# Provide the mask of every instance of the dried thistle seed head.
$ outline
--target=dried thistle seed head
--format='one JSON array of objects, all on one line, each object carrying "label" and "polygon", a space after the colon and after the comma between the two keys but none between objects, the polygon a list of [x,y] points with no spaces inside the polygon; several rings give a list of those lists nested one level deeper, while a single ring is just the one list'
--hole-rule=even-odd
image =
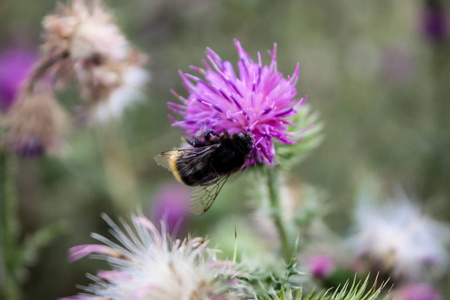
[{"label": "dried thistle seed head", "polygon": [[45,31],[44,35],[46,40],[43,49],[45,53],[68,53],[71,59],[88,59],[94,56],[98,55],[117,60],[124,59],[127,55],[128,45],[127,41],[114,21],[113,17],[104,7],[100,1],[94,1],[89,7],[85,0],[74,0],[65,5],[59,4],[56,13],[48,16],[44,19],[43,24]]},{"label": "dried thistle seed head", "polygon": [[57,151],[62,142],[62,137],[68,130],[68,119],[65,112],[54,98],[49,90],[34,92],[25,92],[19,96],[18,100],[15,102],[2,121],[2,125],[6,131],[5,142],[7,146],[21,156],[31,157],[46,153],[51,154]]},{"label": "dried thistle seed head", "polygon": [[71,78],[77,78],[83,96],[87,101],[78,111],[77,119],[82,122],[105,121],[112,117],[119,117],[125,107],[141,96],[140,88],[148,81],[149,74],[143,67],[147,60],[146,56],[133,48],[129,43],[115,23],[112,15],[107,12],[99,0],[89,5],[83,0],[75,0],[66,5],[59,5],[57,12],[44,18],[44,25],[46,42],[43,46],[43,56],[51,57],[59,55],[66,58],[55,64],[54,70],[58,74],[59,82],[63,85]]},{"label": "dried thistle seed head", "polygon": [[[66,130],[66,115],[53,97],[53,92],[64,87],[69,80],[77,79],[83,96],[87,100],[80,110],[84,114],[77,119],[88,121],[104,121],[112,117],[118,117],[126,106],[140,96],[140,87],[148,81],[148,72],[142,67],[146,62],[146,56],[131,47],[110,15],[99,1],[88,2],[84,0],[74,0],[65,5],[59,4],[57,12],[46,17],[43,22],[45,42],[41,50],[41,56],[21,88],[19,101],[5,118],[2,125],[6,128],[6,144],[20,154],[29,156],[44,153],[53,153],[61,141],[61,136]],[[42,91],[42,86],[47,84],[46,80],[50,75],[56,82]]]},{"label": "dried thistle seed head", "polygon": [[131,103],[141,98],[142,94],[141,87],[148,82],[149,74],[142,66],[146,61],[146,56],[132,49],[130,49],[127,59],[119,62],[110,60],[105,60],[98,64],[93,64],[81,66],[76,65],[76,74],[82,90],[83,96],[91,100],[85,106],[83,120],[92,121],[103,122],[111,118],[119,117],[125,108]]}]

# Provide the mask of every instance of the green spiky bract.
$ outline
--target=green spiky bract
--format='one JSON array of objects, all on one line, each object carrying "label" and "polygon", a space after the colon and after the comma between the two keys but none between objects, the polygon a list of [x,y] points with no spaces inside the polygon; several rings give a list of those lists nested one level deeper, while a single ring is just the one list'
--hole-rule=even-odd
[{"label": "green spiky bract", "polygon": [[296,164],[300,162],[314,149],[320,145],[323,139],[322,131],[324,126],[322,122],[319,121],[319,113],[313,112],[309,105],[305,104],[298,112],[295,116],[292,117],[290,121],[296,125],[289,127],[288,132],[299,132],[304,131],[302,140],[297,143],[287,145],[279,143],[275,144],[276,152],[276,163],[281,165],[285,169],[289,169]]},{"label": "green spiky bract", "polygon": [[272,289],[265,295],[255,298],[261,300],[386,300],[390,299],[389,293],[383,293],[383,289],[386,287],[386,283],[382,283],[380,287],[376,287],[376,281],[372,287],[369,287],[369,274],[363,283],[354,281],[350,286],[349,280],[341,287],[336,288],[334,291],[331,289],[327,291],[320,291],[318,292],[310,291],[306,294],[301,288],[289,287],[284,288],[283,286],[278,290]]}]

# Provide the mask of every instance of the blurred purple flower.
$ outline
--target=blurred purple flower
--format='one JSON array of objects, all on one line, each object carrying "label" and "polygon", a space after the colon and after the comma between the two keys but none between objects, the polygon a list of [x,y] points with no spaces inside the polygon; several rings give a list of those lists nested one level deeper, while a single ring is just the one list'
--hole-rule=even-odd
[{"label": "blurred purple flower", "polygon": [[186,231],[186,230],[190,215],[190,194],[189,189],[181,185],[172,183],[164,186],[158,191],[154,198],[152,209],[153,220],[158,224],[162,220],[166,225],[166,229],[168,233],[178,235]]},{"label": "blurred purple flower", "polygon": [[430,286],[423,284],[411,284],[401,288],[395,294],[394,300],[441,300],[442,298],[439,292],[434,288]]},{"label": "blurred purple flower", "polygon": [[437,0],[426,0],[425,10],[423,16],[423,29],[425,36],[437,42],[442,42],[445,38],[447,34],[447,23],[446,12],[441,1]]},{"label": "blurred purple flower", "polygon": [[189,93],[189,98],[184,98],[172,91],[180,100],[183,104],[169,103],[169,108],[185,118],[181,121],[177,121],[172,118],[174,126],[180,126],[183,132],[191,136],[199,135],[203,132],[210,130],[220,133],[227,130],[230,134],[241,132],[247,132],[253,136],[255,143],[249,163],[261,163],[274,164],[275,150],[273,142],[274,138],[285,144],[290,144],[300,141],[290,139],[298,133],[287,132],[288,126],[293,124],[289,121],[289,117],[295,116],[304,99],[297,101],[293,98],[298,94],[295,87],[299,73],[299,64],[291,77],[284,78],[282,73],[278,72],[276,58],[276,43],[272,52],[268,51],[272,60],[270,66],[262,65],[260,54],[258,52],[258,63],[254,62],[241,45],[239,41],[234,40],[240,58],[237,65],[239,73],[237,76],[230,61],[224,61],[209,47],[206,52],[207,60],[203,60],[204,69],[192,66],[191,69],[200,73],[205,80],[190,74],[180,72],[184,86]]},{"label": "blurred purple flower", "polygon": [[17,48],[10,48],[0,54],[0,110],[7,110],[16,99],[21,85],[29,73],[33,65],[37,60],[37,55],[25,49],[16,47]]},{"label": "blurred purple flower", "polygon": [[315,255],[317,256],[310,257],[307,261],[308,268],[312,276],[317,279],[323,279],[330,275],[334,269],[335,265],[333,260],[330,256],[326,255]]}]

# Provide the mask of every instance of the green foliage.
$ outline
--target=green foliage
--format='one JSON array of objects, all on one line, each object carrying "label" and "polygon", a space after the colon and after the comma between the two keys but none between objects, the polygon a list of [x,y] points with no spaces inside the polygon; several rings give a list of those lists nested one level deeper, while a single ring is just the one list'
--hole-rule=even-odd
[{"label": "green foliage", "polygon": [[[276,266],[265,268],[258,267],[251,270],[244,270],[250,276],[240,278],[240,279],[244,286],[251,290],[255,297],[255,299],[274,299],[269,297],[273,291],[278,291],[283,290],[286,288],[293,288],[297,286],[301,280],[301,278],[304,274],[299,271],[297,267],[297,261],[295,253],[288,263],[279,268]],[[244,264],[241,267],[243,270],[250,267]]]},{"label": "green foliage", "polygon": [[319,115],[317,112],[313,112],[309,105],[305,104],[290,121],[296,125],[289,127],[288,131],[292,133],[304,132],[300,135],[304,137],[298,142],[294,144],[288,145],[280,143],[276,144],[276,149],[277,157],[276,162],[286,169],[289,169],[303,160],[310,152],[321,144],[323,140],[323,136],[322,131],[324,126],[322,122],[319,121]]},{"label": "green foliage", "polygon": [[[250,290],[254,297],[244,299],[270,300],[389,300],[389,293],[385,291],[386,283],[377,284],[377,277],[370,287],[370,273],[363,282],[357,280],[356,276],[351,285],[348,280],[343,286],[333,289],[315,291],[314,289],[307,291],[304,288],[308,276],[298,270],[298,264],[296,254],[294,254],[288,263],[281,269],[261,270],[262,269],[245,272],[248,276],[240,278],[241,286],[245,292],[241,292],[248,295]],[[298,244],[296,244],[294,253],[298,253]],[[242,270],[246,268],[241,266]]]},{"label": "green foliage", "polygon": [[279,290],[272,290],[263,298],[258,299],[273,300],[377,300],[389,300],[389,294],[383,294],[382,292],[385,286],[383,283],[378,289],[375,285],[369,288],[368,283],[369,275],[361,285],[361,282],[356,283],[356,280],[350,285],[348,281],[341,287],[334,290],[322,291],[315,293],[313,290],[305,294],[301,287],[297,289],[290,287],[285,288],[283,287]]},{"label": "green foliage", "polygon": [[45,247],[51,244],[55,240],[67,232],[67,227],[64,221],[59,221],[61,222],[56,222],[40,229],[36,232],[27,236],[24,242],[22,253],[22,266],[28,266],[32,265],[35,263],[40,251]]},{"label": "green foliage", "polygon": [[[289,129],[292,133],[314,126],[303,133],[304,139],[293,145],[276,144],[277,163],[302,179],[301,192],[305,201],[293,215],[296,228],[305,228],[323,215],[324,206],[312,189],[304,190],[304,182],[309,182],[332,197],[333,211],[325,220],[335,231],[345,231],[353,204],[350,195],[363,178],[357,173],[361,165],[380,175],[386,184],[399,181],[421,199],[432,199],[427,202],[441,220],[449,220],[450,167],[448,151],[450,143],[448,109],[450,66],[448,36],[442,44],[423,38],[421,27],[425,1],[289,1],[280,6],[270,1],[203,1],[201,6],[198,1],[126,1],[112,0],[105,4],[111,7],[121,27],[132,42],[150,56],[149,69],[153,75],[146,91],[148,98],[125,113],[123,121],[126,139],[138,180],[137,190],[145,213],[150,216],[155,191],[174,176],[154,164],[153,155],[180,144],[180,131],[170,127],[166,101],[174,101],[169,89],[182,90],[177,69],[188,70],[188,65],[199,65],[207,45],[221,53],[223,59],[234,61],[237,57],[231,40],[238,37],[252,57],[260,50],[266,63],[269,59],[263,52],[277,42],[279,46],[278,61],[279,70],[288,74],[298,60],[301,65],[301,79],[297,87],[299,96],[308,93],[308,101],[326,124],[327,138],[323,140],[323,125],[309,106],[305,105],[291,121],[299,123]],[[16,237],[30,237],[41,224],[51,224],[63,219],[78,225],[67,228],[70,232],[54,244],[55,254],[40,257],[23,289],[23,299],[53,299],[66,295],[86,272],[95,273],[94,265],[87,270],[77,265],[68,265],[65,256],[67,248],[85,241],[88,231],[103,232],[107,230],[98,216],[101,211],[111,211],[111,187],[107,184],[103,153],[89,130],[76,128],[68,140],[72,152],[54,163],[55,158],[21,161],[17,181],[19,191],[17,205],[21,216]],[[42,17],[54,10],[55,0],[19,1],[0,1],[2,50],[19,43],[37,51],[40,42]],[[233,176],[226,185],[208,214],[191,220],[189,231],[211,234],[210,228],[232,228],[231,215],[244,216],[249,210],[247,203],[249,193],[257,199],[269,198],[264,188],[250,188],[239,181],[254,168],[249,168],[241,174]],[[281,263],[278,270],[252,272],[252,286],[260,287],[259,299],[350,299],[352,294],[349,285],[343,295],[310,292],[305,285],[300,289],[301,274],[290,276]],[[260,235],[254,233],[254,224],[245,222],[241,216],[238,226],[239,249],[255,251],[251,255],[272,249],[252,241],[262,240]],[[12,250],[14,266],[21,263],[22,255],[32,261],[40,246],[50,242],[49,235],[39,233],[27,243],[27,253]],[[57,97],[69,107],[80,97],[75,87]],[[450,294],[449,276],[435,283],[447,300]],[[373,193],[370,186],[364,186],[359,195],[370,201]],[[114,138],[108,138],[102,149],[116,150]],[[128,179],[121,168],[115,168],[121,184]],[[314,152],[314,159],[303,160],[323,141],[323,145]],[[223,250],[222,236],[213,235]],[[283,212],[265,207],[271,215]],[[308,245],[306,234],[301,240],[301,245]],[[57,226],[48,233],[57,235]],[[232,253],[234,245],[231,241],[228,253]],[[384,299],[381,295],[367,299]],[[271,290],[271,294],[263,293],[264,289]],[[264,181],[253,181],[264,186]],[[301,161],[301,168],[294,168]],[[355,292],[366,290],[360,287]],[[4,274],[0,274],[4,285]]]},{"label": "green foliage", "polygon": [[324,214],[324,197],[325,199],[324,193],[317,188],[311,185],[307,184],[302,184],[300,190],[300,196],[302,201],[301,208],[297,209],[294,214],[294,219],[295,225],[301,228],[308,227],[319,217]]}]

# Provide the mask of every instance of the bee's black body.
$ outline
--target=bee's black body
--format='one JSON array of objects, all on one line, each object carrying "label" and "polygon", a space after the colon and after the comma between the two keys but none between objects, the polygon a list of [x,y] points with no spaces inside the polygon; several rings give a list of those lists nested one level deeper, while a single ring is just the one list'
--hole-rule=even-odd
[{"label": "bee's black body", "polygon": [[166,151],[154,157],[157,163],[171,171],[177,180],[187,185],[192,187],[191,204],[191,212],[195,214],[201,214],[209,209],[223,185],[231,174],[237,172],[243,168],[253,149],[254,143],[252,136],[247,133],[234,133],[231,137],[226,131],[220,134],[211,131],[207,131],[203,137],[190,137],[185,140],[193,147]]},{"label": "bee's black body", "polygon": [[[234,173],[242,169],[251,150],[253,145],[251,137],[242,133],[234,134],[230,137],[226,132],[219,135],[212,132],[205,133],[205,141],[203,142],[196,138],[186,140],[197,150],[202,160],[202,164],[192,164],[191,161],[192,154],[187,152],[180,152],[176,158],[175,166],[182,181],[186,184],[191,186],[202,185],[208,185],[212,183],[222,176]],[[212,150],[202,153],[207,149]]]}]

